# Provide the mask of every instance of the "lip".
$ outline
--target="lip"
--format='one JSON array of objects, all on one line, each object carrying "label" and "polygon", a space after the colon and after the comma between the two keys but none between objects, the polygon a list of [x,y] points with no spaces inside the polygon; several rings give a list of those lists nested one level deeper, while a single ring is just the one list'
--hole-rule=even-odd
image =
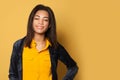
[{"label": "lip", "polygon": [[36,26],[36,28],[41,29],[45,28],[43,27],[45,26]]}]

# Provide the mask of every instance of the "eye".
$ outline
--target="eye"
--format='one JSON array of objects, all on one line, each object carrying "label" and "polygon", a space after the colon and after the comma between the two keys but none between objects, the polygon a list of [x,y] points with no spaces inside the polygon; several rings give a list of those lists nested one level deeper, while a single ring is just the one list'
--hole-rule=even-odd
[{"label": "eye", "polygon": [[35,17],[34,20],[39,20],[39,18]]},{"label": "eye", "polygon": [[44,21],[48,22],[49,20],[48,19],[44,19]]},{"label": "eye", "polygon": [[48,19],[44,19],[44,21],[48,22],[49,20]]}]

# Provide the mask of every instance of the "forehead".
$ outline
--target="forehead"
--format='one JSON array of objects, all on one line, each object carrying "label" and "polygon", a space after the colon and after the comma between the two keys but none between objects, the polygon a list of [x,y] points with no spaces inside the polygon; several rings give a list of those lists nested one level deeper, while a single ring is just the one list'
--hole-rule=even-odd
[{"label": "forehead", "polygon": [[43,10],[38,10],[35,14],[35,16],[44,16],[49,17],[49,15],[47,11]]}]

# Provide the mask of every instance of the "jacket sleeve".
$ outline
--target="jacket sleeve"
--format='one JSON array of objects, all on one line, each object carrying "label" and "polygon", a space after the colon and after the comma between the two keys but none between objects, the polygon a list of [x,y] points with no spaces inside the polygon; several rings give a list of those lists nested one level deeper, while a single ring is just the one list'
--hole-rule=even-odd
[{"label": "jacket sleeve", "polygon": [[59,60],[63,62],[66,66],[68,70],[67,71],[66,75],[64,76],[63,80],[73,80],[73,79],[77,73],[78,71],[78,67],[76,63],[71,57],[66,50],[62,45],[59,45],[58,51],[59,49],[58,54],[59,52]]},{"label": "jacket sleeve", "polygon": [[17,65],[17,60],[16,49],[17,45],[14,43],[12,52],[10,62],[9,73],[8,78],[9,76],[9,80],[18,80],[18,76]]}]

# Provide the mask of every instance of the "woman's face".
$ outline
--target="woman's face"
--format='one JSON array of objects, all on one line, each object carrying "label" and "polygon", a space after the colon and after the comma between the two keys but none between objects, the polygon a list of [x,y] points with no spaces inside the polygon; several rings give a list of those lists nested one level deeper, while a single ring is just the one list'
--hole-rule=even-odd
[{"label": "woman's face", "polygon": [[49,22],[49,15],[47,11],[43,10],[38,10],[34,16],[33,21],[33,28],[36,35],[36,33],[39,34],[46,34],[44,33],[48,30]]}]

